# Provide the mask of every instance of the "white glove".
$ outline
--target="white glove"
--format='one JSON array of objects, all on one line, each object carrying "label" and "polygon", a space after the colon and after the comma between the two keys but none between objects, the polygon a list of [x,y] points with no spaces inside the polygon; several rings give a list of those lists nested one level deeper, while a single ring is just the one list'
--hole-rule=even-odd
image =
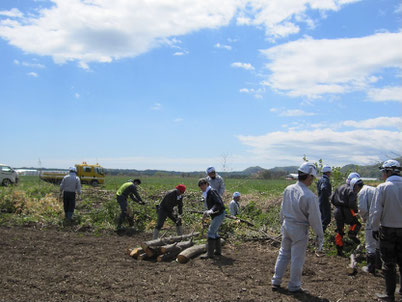
[{"label": "white glove", "polygon": [[209,210],[204,211],[203,215],[204,217],[212,214],[213,212],[213,210],[211,209]]},{"label": "white glove", "polygon": [[315,242],[316,250],[317,252],[321,252],[323,248],[324,239],[325,238],[321,237],[316,236]]}]

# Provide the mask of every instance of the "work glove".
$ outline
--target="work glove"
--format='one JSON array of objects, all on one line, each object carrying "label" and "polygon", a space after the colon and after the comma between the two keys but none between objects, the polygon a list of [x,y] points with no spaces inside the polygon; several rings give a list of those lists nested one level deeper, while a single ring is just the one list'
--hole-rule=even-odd
[{"label": "work glove", "polygon": [[323,247],[324,239],[325,238],[321,237],[316,236],[315,241],[315,245],[316,249],[315,253],[317,257],[320,257],[324,256],[323,251]]},{"label": "work glove", "polygon": [[213,210],[211,209],[209,210],[204,211],[203,216],[203,218],[207,218],[206,217],[211,215],[213,212]]},{"label": "work glove", "polygon": [[375,240],[378,241],[379,239],[379,231],[372,231],[372,235]]},{"label": "work glove", "polygon": [[176,219],[176,225],[180,225],[182,220],[182,218],[179,214]]}]

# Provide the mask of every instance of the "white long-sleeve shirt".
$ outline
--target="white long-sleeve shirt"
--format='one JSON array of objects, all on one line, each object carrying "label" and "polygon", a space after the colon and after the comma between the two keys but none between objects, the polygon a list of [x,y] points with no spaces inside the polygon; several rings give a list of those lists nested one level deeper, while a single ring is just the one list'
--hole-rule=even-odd
[{"label": "white long-sleeve shirt", "polygon": [[225,186],[223,178],[219,175],[217,174],[215,178],[213,180],[212,178],[208,176],[207,179],[211,187],[216,190],[221,197],[223,196],[225,190]]},{"label": "white long-sleeve shirt", "polygon": [[370,223],[373,231],[378,231],[380,226],[395,228],[402,228],[402,177],[397,175],[392,175],[386,179],[386,181],[378,186],[377,187],[374,199],[374,209],[371,215],[370,212]]},{"label": "white long-sleeve shirt", "polygon": [[75,173],[69,173],[69,175],[66,175],[63,179],[60,185],[60,192],[64,192],[62,191],[69,192],[76,192],[79,194],[81,194],[81,184],[80,180],[76,175]]},{"label": "white long-sleeve shirt", "polygon": [[239,214],[240,210],[239,204],[234,200],[232,200],[229,204],[229,211],[232,216],[235,216]]},{"label": "white long-sleeve shirt", "polygon": [[320,212],[317,198],[311,190],[302,182],[298,181],[296,184],[290,185],[284,190],[280,216],[281,214],[281,222],[287,223],[298,224],[306,226],[310,225],[317,236],[322,239],[324,235],[322,225]]},{"label": "white long-sleeve shirt", "polygon": [[370,209],[373,210],[375,191],[376,193],[376,188],[371,186],[365,185],[363,187],[358,194],[358,206],[360,215],[364,221],[368,221],[369,219]]}]

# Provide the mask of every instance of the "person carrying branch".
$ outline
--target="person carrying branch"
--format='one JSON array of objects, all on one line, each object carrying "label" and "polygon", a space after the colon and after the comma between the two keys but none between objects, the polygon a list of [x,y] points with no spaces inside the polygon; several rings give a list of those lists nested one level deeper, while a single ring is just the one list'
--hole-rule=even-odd
[{"label": "person carrying branch", "polygon": [[134,225],[133,217],[128,214],[128,197],[130,197],[133,201],[137,202],[142,205],[145,204],[139,194],[137,188],[141,183],[141,179],[133,179],[135,180],[130,180],[122,185],[118,190],[116,194],[116,199],[119,204],[121,209],[121,213],[118,220],[117,230],[120,230],[126,218],[128,218],[129,225],[132,226]]},{"label": "person carrying branch", "polygon": [[385,182],[377,186],[376,193],[374,199],[374,210],[370,214],[370,221],[374,239],[379,240],[381,257],[384,263],[383,271],[385,280],[386,294],[381,294],[377,293],[376,296],[381,299],[387,301],[395,301],[396,277],[396,264],[398,264],[400,276],[399,275],[400,285],[399,294],[402,295],[402,203],[402,178],[400,174],[401,168],[400,163],[395,160],[387,160],[381,165],[380,169]]},{"label": "person carrying branch", "polygon": [[72,220],[72,216],[74,212],[76,201],[76,192],[78,195],[78,199],[80,199],[81,191],[81,183],[80,178],[76,176],[77,171],[75,167],[69,167],[69,174],[64,177],[60,185],[60,194],[63,198],[65,217],[66,221],[71,222]]},{"label": "person carrying branch", "polygon": [[290,261],[290,280],[288,284],[288,290],[292,293],[302,293],[301,280],[308,240],[308,232],[310,225],[316,235],[316,244],[318,251],[322,250],[324,237],[319,207],[317,198],[312,191],[308,188],[313,182],[317,174],[317,168],[312,164],[305,161],[298,169],[298,183],[287,186],[283,193],[283,199],[280,214],[282,239],[281,246],[275,265],[275,272],[272,279],[272,290],[276,291],[280,289],[283,276]]},{"label": "person carrying branch", "polygon": [[[183,214],[183,195],[186,189],[186,186],[182,184],[178,184],[175,189],[171,190],[166,194],[161,202],[157,208],[158,217],[157,224],[153,232],[153,239],[158,239],[159,231],[161,230],[166,219],[168,216],[176,225],[177,235],[183,235],[182,219],[181,215]],[[177,207],[178,211],[176,216],[174,212],[174,207]]]},{"label": "person carrying branch", "polygon": [[336,208],[334,216],[336,221],[336,235],[335,242],[338,256],[343,256],[343,250],[344,242],[343,244],[344,228],[345,224],[349,225],[348,237],[356,244],[360,244],[360,240],[356,237],[361,227],[361,223],[359,221],[357,216],[358,212],[357,199],[357,194],[363,186],[363,182],[360,177],[348,178],[346,183],[337,188],[334,193],[331,200],[332,203]]},{"label": "person carrying branch", "polygon": [[201,178],[198,183],[199,188],[201,189],[207,210],[204,213],[204,217],[211,216],[211,222],[208,230],[207,249],[207,253],[201,256],[201,259],[214,258],[214,255],[220,256],[222,252],[221,249],[221,244],[220,237],[218,233],[219,228],[224,220],[225,216],[225,207],[221,198],[217,191],[211,187],[207,179],[205,178]]},{"label": "person carrying branch", "polygon": [[240,213],[240,207],[239,202],[241,198],[241,194],[238,192],[234,192],[233,195],[232,200],[229,204],[229,209],[230,215],[235,216],[239,215]]}]

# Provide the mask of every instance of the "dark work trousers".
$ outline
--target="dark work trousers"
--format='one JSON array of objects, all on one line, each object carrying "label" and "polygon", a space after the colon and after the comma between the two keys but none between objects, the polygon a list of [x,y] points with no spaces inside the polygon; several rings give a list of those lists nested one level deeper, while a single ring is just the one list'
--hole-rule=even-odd
[{"label": "dark work trousers", "polygon": [[66,219],[72,219],[72,216],[75,208],[76,200],[76,193],[74,192],[68,192],[64,191],[63,193],[63,197],[64,209]]},{"label": "dark work trousers", "polygon": [[319,204],[319,208],[321,213],[321,217],[323,228],[324,233],[331,220],[331,206],[329,201],[323,201]]},{"label": "dark work trousers", "polygon": [[[344,229],[345,221],[343,220],[336,219],[336,227],[337,225],[336,233],[337,231],[336,238],[336,246],[341,247],[343,247],[343,243]],[[356,237],[361,227],[361,224],[356,217],[353,217],[351,223],[346,223],[350,225],[349,226],[348,236],[351,237]]]},{"label": "dark work trousers", "polygon": [[402,228],[398,228],[380,227],[380,247],[381,257],[384,263],[384,267],[383,269],[386,286],[386,292],[388,296],[395,296],[396,280],[396,264],[399,264],[400,278],[402,278]]},{"label": "dark work trousers", "polygon": [[121,209],[121,213],[118,220],[118,227],[121,227],[122,223],[124,222],[126,217],[128,216],[127,211],[128,204],[127,200],[128,199],[121,195],[119,196],[117,196],[117,201],[119,204]]},{"label": "dark work trousers", "polygon": [[161,230],[167,217],[169,217],[176,225],[177,226],[181,226],[182,224],[181,220],[176,220],[178,219],[174,216],[172,211],[169,211],[162,207],[159,207],[158,212],[158,218],[156,228],[157,230]]}]

